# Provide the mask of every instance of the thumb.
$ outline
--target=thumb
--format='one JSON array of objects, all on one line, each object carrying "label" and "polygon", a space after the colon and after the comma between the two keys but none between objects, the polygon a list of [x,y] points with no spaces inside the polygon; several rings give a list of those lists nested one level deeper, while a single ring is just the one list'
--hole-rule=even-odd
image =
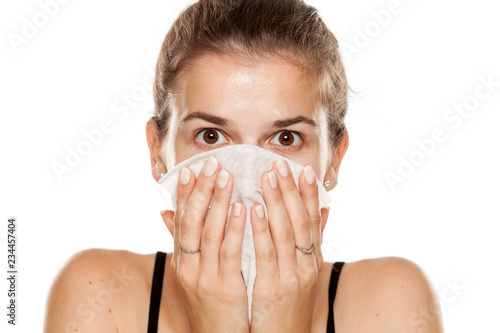
[{"label": "thumb", "polygon": [[322,237],[325,226],[328,219],[330,208],[330,207],[326,205],[322,208],[321,209],[321,240],[322,242]]},{"label": "thumb", "polygon": [[166,210],[162,210],[160,213],[164,222],[172,236],[174,237],[174,224],[173,219],[174,215],[174,211]]}]

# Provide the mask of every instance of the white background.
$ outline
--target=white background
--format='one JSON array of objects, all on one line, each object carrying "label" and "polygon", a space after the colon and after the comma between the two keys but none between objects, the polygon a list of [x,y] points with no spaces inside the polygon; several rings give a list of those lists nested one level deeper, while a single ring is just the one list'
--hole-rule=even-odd
[{"label": "white background", "polygon": [[[402,0],[383,25],[377,21],[374,14],[392,8],[390,0],[328,1],[306,1],[316,7],[341,44],[348,78],[354,90],[347,119],[351,142],[339,175],[339,185],[330,193],[333,199],[329,221],[325,230],[323,250],[328,261],[350,261],[387,256],[400,256],[414,261],[426,272],[441,300],[446,332],[499,332],[500,324],[497,320],[500,276],[498,231],[499,175],[500,161],[498,154],[500,115],[500,57],[498,8],[490,0],[460,1]],[[33,332],[41,330],[47,293],[55,275],[72,253],[89,248],[124,249],[143,254],[173,250],[172,240],[158,213],[166,207],[151,175],[149,153],[146,142],[145,125],[153,110],[150,72],[154,68],[163,39],[172,22],[188,1],[66,1],[44,23],[41,2],[29,1],[2,2],[0,9],[1,45],[0,78],[1,98],[0,135],[1,149],[0,254],[2,271],[6,271],[6,219],[11,216],[18,218],[18,327],[6,325],[7,286],[5,277],[0,284],[1,332]],[[105,118],[114,126],[80,163],[59,179],[52,166],[55,162],[65,164],[69,149],[75,149],[87,140],[83,132],[97,129]],[[401,159],[413,158],[419,165],[391,189],[386,179],[387,172],[397,174]],[[436,129],[441,129],[446,139],[426,155],[420,154],[416,141],[429,140]],[[444,118],[450,108],[470,102],[471,113],[459,123]],[[14,35],[23,36],[23,26],[35,20],[40,27],[16,47],[9,39]],[[497,82],[488,96],[473,105],[476,89],[485,94],[489,91],[481,87],[480,77]],[[123,98],[134,93],[136,99],[127,114],[114,112],[119,107],[124,110]],[[148,89],[144,96],[139,93],[144,80]]]}]

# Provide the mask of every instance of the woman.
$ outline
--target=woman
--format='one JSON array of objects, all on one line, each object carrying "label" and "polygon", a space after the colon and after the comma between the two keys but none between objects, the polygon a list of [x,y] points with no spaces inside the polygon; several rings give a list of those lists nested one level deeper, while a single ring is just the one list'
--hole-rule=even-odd
[{"label": "woman", "polygon": [[[299,178],[299,188],[294,184],[286,161],[277,161],[261,180],[268,216],[264,215],[262,206],[245,207],[241,202],[234,204],[226,236],[224,230],[234,178],[211,158],[197,178],[191,170],[183,169],[179,178],[176,210],[163,212],[162,218],[178,246],[164,257],[160,254],[142,255],[129,252],[94,249],[81,252],[72,257],[55,281],[48,300],[45,332],[145,332],[222,332],[443,332],[437,301],[423,272],[411,261],[393,257],[334,264],[323,261],[320,245],[328,214],[328,208],[319,209],[316,177],[329,191],[335,187],[341,162],[348,146],[348,135],[344,125],[348,87],[336,40],[313,8],[298,0],[201,0],[184,10],[166,36],[158,61],[154,86],[155,114],[147,124],[146,133],[151,156],[152,174],[156,180],[182,161],[208,150],[234,144],[252,144],[275,152],[305,166]],[[246,289],[241,274],[241,248],[246,209],[251,211],[257,266],[250,323],[248,318]]]}]

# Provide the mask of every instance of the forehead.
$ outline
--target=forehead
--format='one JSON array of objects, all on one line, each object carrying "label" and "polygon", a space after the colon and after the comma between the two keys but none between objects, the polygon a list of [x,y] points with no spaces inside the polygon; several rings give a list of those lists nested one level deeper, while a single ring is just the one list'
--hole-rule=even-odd
[{"label": "forehead", "polygon": [[256,114],[281,117],[285,114],[289,116],[302,115],[312,117],[317,109],[317,82],[315,77],[289,61],[279,57],[271,57],[263,59],[244,60],[240,57],[210,53],[189,62],[180,74],[179,81],[179,87],[177,91],[180,117],[191,112],[201,111],[222,114],[232,118],[240,112],[248,113],[250,111]]}]

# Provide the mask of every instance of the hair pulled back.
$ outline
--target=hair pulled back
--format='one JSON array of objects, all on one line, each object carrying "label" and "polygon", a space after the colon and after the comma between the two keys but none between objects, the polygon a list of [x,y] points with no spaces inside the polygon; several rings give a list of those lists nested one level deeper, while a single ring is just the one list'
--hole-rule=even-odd
[{"label": "hair pulled back", "polygon": [[157,63],[153,90],[155,107],[152,123],[157,140],[162,144],[167,135],[171,117],[174,92],[182,69],[191,61],[207,53],[228,54],[249,61],[257,60],[273,56],[282,57],[299,66],[304,72],[315,76],[317,84],[317,100],[327,114],[328,135],[330,148],[337,148],[344,135],[345,127],[344,120],[348,105],[347,96],[349,88],[341,59],[337,40],[319,16],[315,8],[306,4],[301,0],[199,0],[184,10],[171,27],[164,40]]}]

